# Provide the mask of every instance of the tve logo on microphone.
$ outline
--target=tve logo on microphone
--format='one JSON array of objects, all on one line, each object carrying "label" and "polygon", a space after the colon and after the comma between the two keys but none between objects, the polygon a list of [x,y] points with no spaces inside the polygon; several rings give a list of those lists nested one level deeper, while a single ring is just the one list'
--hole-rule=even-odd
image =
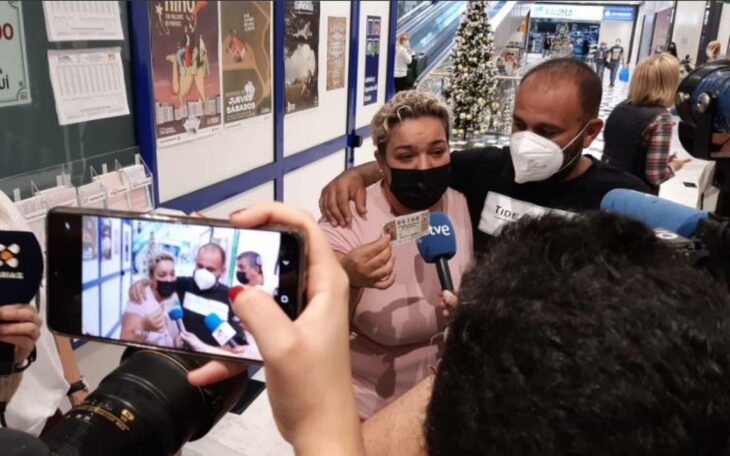
[{"label": "tve logo on microphone", "polygon": [[[5,266],[12,269],[16,269],[20,264],[18,257],[21,250],[20,245],[14,243],[8,246],[0,244],[0,267]],[[0,278],[22,280],[24,276],[23,272],[19,271],[5,272],[7,271],[0,271]]]},{"label": "tve logo on microphone", "polygon": [[452,229],[450,225],[442,224],[444,225],[430,225],[429,228],[429,234],[432,235],[436,235],[451,236],[452,234]]}]

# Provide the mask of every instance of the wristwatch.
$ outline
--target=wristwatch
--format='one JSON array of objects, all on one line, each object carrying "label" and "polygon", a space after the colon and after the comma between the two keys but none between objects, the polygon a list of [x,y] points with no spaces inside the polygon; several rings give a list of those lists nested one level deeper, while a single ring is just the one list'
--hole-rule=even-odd
[{"label": "wristwatch", "polygon": [[88,392],[89,390],[88,386],[83,377],[83,376],[80,379],[70,384],[69,390],[65,395],[70,396],[75,393],[79,391],[84,391]]}]

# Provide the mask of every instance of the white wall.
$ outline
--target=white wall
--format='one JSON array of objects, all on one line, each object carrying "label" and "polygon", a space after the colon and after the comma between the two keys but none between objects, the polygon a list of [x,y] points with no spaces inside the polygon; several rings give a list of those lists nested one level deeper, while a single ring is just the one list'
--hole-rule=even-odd
[{"label": "white wall", "polygon": [[255,203],[263,201],[270,201],[274,200],[274,182],[271,181],[248,190],[240,194],[225,200],[213,206],[207,208],[201,211],[206,217],[222,219],[228,219],[231,212],[235,211],[242,208],[248,207]]},{"label": "white wall", "polygon": [[[360,1],[360,17],[358,43],[358,66],[356,112],[355,128],[360,128],[369,125],[373,116],[385,101],[385,92],[388,75],[387,70],[388,36],[390,2],[374,1]],[[377,102],[364,106],[364,95],[365,51],[367,24],[367,16],[380,16],[381,22],[380,56],[378,70],[378,85]]]},{"label": "white wall", "polygon": [[320,213],[318,205],[319,197],[321,189],[338,174],[344,170],[345,158],[345,151],[341,150],[315,162],[291,172],[285,175],[284,182],[284,203],[291,205],[307,210],[316,218],[320,218]]},{"label": "white wall", "polygon": [[354,148],[354,167],[374,160],[374,153],[376,148],[372,140],[371,136],[366,137],[368,138],[363,138],[363,142],[360,148]]},{"label": "white wall", "polygon": [[[610,48],[612,46],[617,38],[620,39],[626,53],[628,53],[629,49],[633,24],[632,22],[607,21],[602,21],[599,33],[599,42],[606,42]],[[632,55],[638,52],[639,41],[637,40],[633,42]],[[636,28],[640,28],[638,24]]]},{"label": "white wall", "polygon": [[717,40],[720,41],[722,47],[721,50],[723,55],[727,55],[729,41],[730,39],[730,3],[724,3],[722,7],[720,23],[717,36]]},{"label": "white wall", "polygon": [[636,28],[634,36],[634,47],[632,50],[631,62],[638,63],[639,50],[642,30],[642,26],[645,14],[655,13],[669,8],[673,8],[674,4],[673,0],[663,0],[661,1],[648,1],[642,2],[637,11]]},{"label": "white wall", "polygon": [[688,54],[691,56],[692,62],[696,62],[697,55],[699,46],[705,9],[705,2],[701,1],[678,1],[673,32],[672,39],[677,45],[677,53],[680,58]]}]

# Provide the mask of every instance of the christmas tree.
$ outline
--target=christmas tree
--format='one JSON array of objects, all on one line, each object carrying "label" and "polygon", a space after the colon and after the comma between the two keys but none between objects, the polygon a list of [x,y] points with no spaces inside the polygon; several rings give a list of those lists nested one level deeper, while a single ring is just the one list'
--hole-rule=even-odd
[{"label": "christmas tree", "polygon": [[573,45],[569,35],[569,31],[568,24],[564,23],[560,28],[559,35],[554,38],[551,48],[552,53],[557,56],[571,56],[573,52]]},{"label": "christmas tree", "polygon": [[468,133],[482,135],[488,130],[494,130],[497,126],[499,105],[497,101],[496,70],[494,50],[494,40],[488,16],[488,1],[469,1],[460,23],[451,56],[453,68],[445,84],[443,95],[450,104],[454,114],[454,135],[465,137]]}]

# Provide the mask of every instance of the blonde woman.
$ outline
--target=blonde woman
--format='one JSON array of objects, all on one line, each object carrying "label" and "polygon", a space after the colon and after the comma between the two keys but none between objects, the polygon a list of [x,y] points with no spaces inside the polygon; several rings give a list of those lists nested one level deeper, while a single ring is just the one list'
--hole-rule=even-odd
[{"label": "blonde woman", "polygon": [[177,328],[168,316],[169,310],[175,305],[176,293],[176,277],[174,259],[170,254],[163,252],[152,257],[148,264],[148,282],[144,289],[142,297],[139,301],[130,300],[123,315],[121,331],[121,339],[129,341],[142,342],[160,346],[172,347],[179,346]]},{"label": "blonde woman", "polygon": [[441,300],[450,301],[442,293],[435,266],[425,263],[418,253],[415,242],[394,245],[384,227],[397,216],[423,211],[441,211],[452,221],[457,247],[456,254],[449,262],[454,285],[458,288],[463,273],[472,258],[472,231],[466,199],[463,195],[449,188],[450,164],[449,136],[450,114],[445,104],[434,95],[418,91],[404,91],[397,94],[377,112],[371,122],[373,142],[377,149],[374,154],[381,171],[381,179],[365,189],[367,212],[365,216],[354,215],[350,226],[334,226],[323,220],[320,224],[349,279],[351,287],[350,301],[351,321],[350,353],[354,386],[360,418],[366,419],[425,378],[436,363],[446,321]]},{"label": "blonde woman", "polygon": [[394,75],[395,91],[398,92],[408,89],[407,77],[408,71],[408,66],[412,60],[412,53],[410,47],[409,37],[407,33],[403,33],[398,38],[396,46],[396,53],[394,67]]},{"label": "blonde woman", "polygon": [[604,132],[605,147],[602,161],[632,174],[643,180],[657,193],[660,184],[673,176],[688,160],[677,160],[670,152],[673,124],[673,119],[668,109],[674,104],[674,97],[679,81],[679,61],[667,52],[646,58],[636,68],[630,82],[628,99],[616,106],[608,118]]}]

